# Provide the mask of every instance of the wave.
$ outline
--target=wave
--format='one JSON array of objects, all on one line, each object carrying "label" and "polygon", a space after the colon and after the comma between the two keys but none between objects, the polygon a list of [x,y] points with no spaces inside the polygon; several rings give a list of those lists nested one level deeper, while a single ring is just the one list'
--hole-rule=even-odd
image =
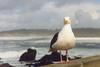
[{"label": "wave", "polygon": [[[42,42],[40,43],[45,42],[50,42],[50,39],[52,39],[52,36],[39,36],[35,35],[33,36],[23,36],[25,37],[20,36],[16,36],[12,37],[14,36],[8,37],[0,37],[0,40],[31,40],[35,42],[36,43],[40,42],[38,43]],[[92,42],[90,43],[96,42],[100,43],[100,37],[76,37],[76,42]],[[36,39],[40,39],[38,40],[36,42]]]},{"label": "wave", "polygon": [[[22,53],[26,52],[28,50],[21,50],[19,51],[10,51],[0,52],[0,58],[7,59],[7,58],[11,58],[20,57]],[[38,48],[32,47],[30,48],[35,49],[36,49]]]},{"label": "wave", "polygon": [[50,38],[52,36],[28,36],[24,37],[18,36],[14,36],[16,37],[0,37],[0,40],[24,40],[37,39],[46,38]]},{"label": "wave", "polygon": [[76,40],[76,42],[80,42],[89,43],[100,43],[100,37],[77,37]]},{"label": "wave", "polygon": [[47,40],[40,40],[32,41],[35,43],[49,43],[50,41],[50,39],[45,39]]},{"label": "wave", "polygon": [[22,54],[25,50],[21,51],[10,51],[4,52],[0,52],[0,57],[3,58],[12,58],[17,57]]},{"label": "wave", "polygon": [[[76,37],[76,43],[100,43],[100,38],[98,37]],[[45,39],[35,40],[32,42],[36,43],[50,43],[51,42],[51,38],[47,38],[49,39]]]}]

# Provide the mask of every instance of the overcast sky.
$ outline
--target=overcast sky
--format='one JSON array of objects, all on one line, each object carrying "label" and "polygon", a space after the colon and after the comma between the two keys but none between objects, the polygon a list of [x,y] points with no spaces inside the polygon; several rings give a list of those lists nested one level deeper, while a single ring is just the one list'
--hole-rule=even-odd
[{"label": "overcast sky", "polygon": [[72,22],[72,27],[74,28],[81,27],[88,28],[86,27],[91,28],[100,28],[100,0],[0,0],[0,31],[3,30],[21,29],[34,29],[38,28],[53,29],[61,28],[63,25],[63,17],[68,16],[70,16],[73,21]]}]

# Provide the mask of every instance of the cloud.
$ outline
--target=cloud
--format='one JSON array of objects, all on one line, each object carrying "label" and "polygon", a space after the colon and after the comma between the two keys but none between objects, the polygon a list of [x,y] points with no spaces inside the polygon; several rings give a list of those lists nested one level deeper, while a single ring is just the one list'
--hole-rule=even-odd
[{"label": "cloud", "polygon": [[49,1],[47,0],[39,0],[41,1],[33,0],[9,0],[3,1],[5,0],[0,0],[0,11],[5,10],[11,10],[16,9],[27,10],[25,9],[29,10],[27,9],[32,10],[34,10],[32,11],[40,9],[42,5],[43,5],[47,2]]},{"label": "cloud", "polygon": [[100,2],[99,0],[72,0],[74,1],[70,0],[50,0],[55,3],[55,5],[59,7],[60,6],[62,6],[66,4],[70,5],[74,5],[72,4],[76,5],[78,5],[76,4],[80,5],[84,3],[94,3],[99,4]]},{"label": "cloud", "polygon": [[[63,17],[65,16],[69,16],[71,17],[73,21],[72,26],[75,27],[96,27],[98,28],[100,24],[100,14],[99,1],[97,0],[74,0],[76,1],[68,0],[39,0],[41,1],[37,0],[9,0],[3,1],[5,0],[0,0],[0,30],[5,30],[16,29],[20,29],[24,28],[29,29],[41,28],[52,29],[61,28],[63,25]],[[75,22],[78,21],[79,23]]]},{"label": "cloud", "polygon": [[78,22],[77,28],[78,27],[91,28],[100,28],[100,17],[94,19],[94,18],[91,13],[80,10],[76,11],[75,15],[76,19]]},{"label": "cloud", "polygon": [[55,3],[55,5],[59,7],[60,6],[62,6],[66,4],[71,5],[76,4],[89,3],[100,3],[100,1],[98,0],[72,0],[74,1],[70,0],[39,0],[41,1],[35,0],[9,0],[3,1],[5,0],[0,0],[0,10],[10,10],[17,9],[21,9],[26,10],[24,9],[34,10],[32,11],[40,9],[42,6],[46,4],[51,2]]}]

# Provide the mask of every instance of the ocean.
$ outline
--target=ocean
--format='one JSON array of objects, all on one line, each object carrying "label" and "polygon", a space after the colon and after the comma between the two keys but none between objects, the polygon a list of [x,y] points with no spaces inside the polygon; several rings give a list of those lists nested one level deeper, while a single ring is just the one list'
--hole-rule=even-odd
[{"label": "ocean", "polygon": [[[0,63],[8,63],[14,66],[19,67],[28,67],[26,66],[23,64],[22,64],[18,61],[20,56],[21,56],[21,54],[25,52],[28,48],[32,48],[37,50],[37,54],[36,57],[37,61],[39,59],[46,54],[48,54],[49,47],[50,43],[50,41],[52,38],[52,36],[37,36],[33,37],[4,37],[0,38],[0,59],[1,57]],[[100,43],[98,42],[91,42],[93,43],[89,42],[89,43],[87,42],[83,43],[81,39],[81,42],[77,42],[76,45],[76,47],[72,49],[69,50],[69,55],[70,57],[79,56],[86,57],[96,55],[100,55]]]}]

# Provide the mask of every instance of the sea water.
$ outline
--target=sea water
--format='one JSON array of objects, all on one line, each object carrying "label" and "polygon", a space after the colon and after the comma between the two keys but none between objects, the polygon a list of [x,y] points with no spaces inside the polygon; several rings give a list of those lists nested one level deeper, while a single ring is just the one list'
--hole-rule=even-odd
[{"label": "sea water", "polygon": [[[28,48],[32,48],[37,50],[37,54],[36,57],[37,61],[39,59],[46,54],[48,54],[49,47],[51,38],[47,36],[48,37],[40,37],[40,39],[37,35],[37,38],[33,38],[29,39],[30,38],[26,39],[17,39],[17,41],[15,37],[15,39],[8,39],[4,38],[7,40],[2,39],[4,40],[0,39],[0,53],[1,63],[8,63],[14,66],[19,67],[28,67],[26,66],[23,64],[22,64],[18,61],[20,56],[21,56],[21,54],[25,52],[25,50],[26,52]],[[69,55],[70,57],[77,56],[88,57],[86,56],[100,55],[100,50],[99,46],[100,48],[100,43],[84,43],[80,42],[82,43],[76,43],[76,47],[72,49],[69,50]]]}]

